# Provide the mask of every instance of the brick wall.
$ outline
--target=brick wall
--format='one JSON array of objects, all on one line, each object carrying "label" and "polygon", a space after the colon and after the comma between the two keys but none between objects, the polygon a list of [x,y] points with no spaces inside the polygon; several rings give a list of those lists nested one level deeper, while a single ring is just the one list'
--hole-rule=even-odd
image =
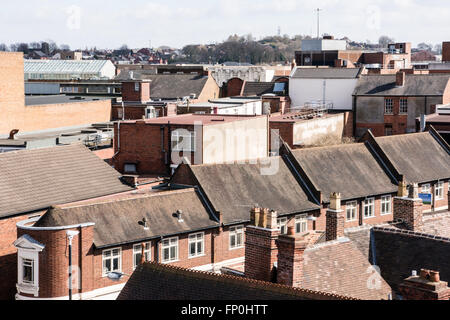
[{"label": "brick wall", "polygon": [[238,78],[232,78],[227,82],[226,93],[226,97],[239,96],[241,95],[242,87],[243,89],[244,82],[242,79]]},{"label": "brick wall", "polygon": [[445,62],[450,62],[450,42],[443,42],[442,49],[442,61]]},{"label": "brick wall", "polygon": [[31,106],[26,107],[24,103],[24,69],[23,54],[19,53],[8,53],[0,52],[0,111],[2,115],[2,121],[0,121],[0,134],[8,134],[13,129],[18,129],[22,132],[35,131],[56,128],[85,125],[92,123],[109,121],[111,117],[111,101],[109,100],[47,105]]},{"label": "brick wall", "polygon": [[[278,133],[283,140],[285,142],[292,148],[294,147],[293,143],[294,133],[294,123],[292,122],[275,122],[271,121],[269,122],[270,134],[270,140],[272,143],[272,130],[278,130]],[[271,148],[272,150],[272,145]]]}]

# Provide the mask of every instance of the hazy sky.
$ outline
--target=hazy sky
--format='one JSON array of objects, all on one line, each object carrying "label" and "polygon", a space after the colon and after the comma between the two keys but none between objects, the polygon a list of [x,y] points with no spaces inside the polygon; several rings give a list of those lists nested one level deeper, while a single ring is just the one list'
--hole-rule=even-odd
[{"label": "hazy sky", "polygon": [[96,46],[102,48],[117,48],[126,43],[130,47],[140,47],[149,46],[150,40],[153,47],[164,45],[181,47],[187,44],[221,42],[231,34],[242,35],[252,33],[257,39],[269,35],[276,35],[280,26],[281,33],[292,36],[296,34],[316,34],[316,19],[315,8],[321,7],[321,33],[328,33],[340,37],[347,36],[353,40],[377,42],[380,35],[389,35],[397,41],[410,41],[415,45],[420,42],[437,44],[450,39],[450,0],[442,0],[271,0],[120,0],[15,0],[2,3],[0,14],[0,43],[28,42],[52,39],[59,44],[69,44],[72,49]]}]

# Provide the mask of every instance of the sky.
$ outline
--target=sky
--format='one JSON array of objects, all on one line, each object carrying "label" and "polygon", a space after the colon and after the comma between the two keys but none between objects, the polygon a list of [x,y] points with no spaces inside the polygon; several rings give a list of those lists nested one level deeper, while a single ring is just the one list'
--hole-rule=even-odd
[{"label": "sky", "polygon": [[299,34],[317,36],[317,15],[316,8],[320,8],[320,34],[327,33],[339,38],[346,36],[353,40],[376,43],[381,35],[387,35],[399,42],[412,42],[413,46],[421,42],[437,44],[450,39],[450,0],[444,0],[255,0],[82,0],[15,0],[2,3],[0,14],[0,43],[14,43],[52,40],[59,44],[68,44],[73,49],[91,47],[115,49],[126,43],[131,48],[168,46],[180,48],[188,44],[204,44],[224,41],[232,34],[245,35],[251,33],[256,39],[277,34],[279,28],[282,35],[286,34],[292,36]]}]

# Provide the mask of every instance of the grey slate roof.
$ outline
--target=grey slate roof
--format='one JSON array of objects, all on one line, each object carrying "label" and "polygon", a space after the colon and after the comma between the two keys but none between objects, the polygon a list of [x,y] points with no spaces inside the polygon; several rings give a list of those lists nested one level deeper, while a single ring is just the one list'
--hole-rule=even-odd
[{"label": "grey slate roof", "polygon": [[361,68],[297,68],[291,78],[300,78],[321,79],[354,79],[359,77],[362,70]]},{"label": "grey slate roof", "polygon": [[375,138],[376,141],[399,173],[404,175],[407,181],[413,183],[419,183],[428,182],[450,178],[450,156],[449,151],[446,151],[432,135],[429,131],[422,133],[418,133]]},{"label": "grey slate roof", "polygon": [[396,87],[396,75],[365,75],[360,78],[354,92],[354,95],[359,96],[375,95],[376,96],[442,96],[449,83],[450,77],[447,75],[410,75],[406,75],[405,85],[402,87]]},{"label": "grey slate roof", "polygon": [[259,300],[263,301],[276,300],[352,300],[347,296],[341,296],[315,291],[308,290],[248,279],[247,278],[211,273],[195,271],[176,267],[169,265],[165,265],[148,262],[144,264],[139,265],[126,284],[119,295],[118,300],[192,300],[196,301],[201,300]]},{"label": "grey slate roof", "polygon": [[[34,226],[39,227],[46,227],[67,226],[91,222],[95,223],[94,232],[94,243],[96,247],[102,247],[136,242],[157,237],[185,233],[219,226],[217,222],[211,219],[194,189],[187,189],[179,191],[166,192],[126,199],[112,199],[107,202],[82,205],[70,205],[51,208]],[[174,215],[178,210],[182,210],[183,223],[179,221]],[[149,230],[145,230],[140,223],[144,217],[147,219]]]},{"label": "grey slate roof", "polygon": [[329,203],[329,197],[332,192],[340,192],[343,200],[362,198],[370,196],[393,193],[398,189],[375,159],[365,144],[360,143],[356,144],[352,144],[295,150],[292,152],[296,160],[318,190],[322,191],[322,200]]},{"label": "grey slate roof", "polygon": [[273,93],[274,86],[274,82],[245,82],[244,86],[243,95],[244,96],[260,96],[264,94]]},{"label": "grey slate roof", "polygon": [[72,145],[30,150],[16,151],[0,154],[0,218],[48,208],[53,205],[72,202],[131,190],[131,188],[119,182],[120,174],[82,145]]},{"label": "grey slate roof", "polygon": [[234,222],[244,222],[250,220],[250,210],[255,205],[277,211],[279,215],[290,214],[319,209],[319,206],[309,200],[308,197],[287,166],[283,159],[279,157],[273,157],[272,160],[279,164],[278,170],[272,175],[263,175],[261,169],[269,167],[269,165],[259,163],[257,164],[225,164],[203,165],[191,166],[191,169],[200,186],[212,204],[215,210],[220,211],[223,215],[223,222],[230,225]]},{"label": "grey slate roof", "polygon": [[[193,94],[200,95],[208,79],[208,76],[203,76],[187,74],[160,74],[156,75],[138,71],[133,71],[133,78],[137,80],[151,80],[150,87],[150,94],[152,99],[174,99],[181,98]],[[116,80],[129,80],[129,73],[123,70],[116,78]]]}]

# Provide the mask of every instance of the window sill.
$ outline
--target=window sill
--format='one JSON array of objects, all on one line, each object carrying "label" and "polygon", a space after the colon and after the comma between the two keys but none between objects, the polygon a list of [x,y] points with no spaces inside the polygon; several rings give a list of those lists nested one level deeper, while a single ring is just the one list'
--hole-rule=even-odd
[{"label": "window sill", "polygon": [[384,216],[392,215],[392,212],[388,213],[382,213],[379,215]]},{"label": "window sill", "polygon": [[347,220],[344,222],[355,222],[359,220],[357,219],[353,219],[351,220]]},{"label": "window sill", "polygon": [[229,250],[231,251],[232,250],[236,250],[243,249],[246,247],[242,246],[240,247],[231,248],[230,246]]},{"label": "window sill", "polygon": [[163,264],[167,264],[179,262],[180,261],[178,258],[177,260],[165,261],[160,262]]},{"label": "window sill", "polygon": [[[109,273],[115,272],[116,273],[123,273],[123,271],[122,270],[119,270],[115,271],[110,271]],[[106,274],[102,274],[102,278],[107,278],[108,277],[108,273]]]},{"label": "window sill", "polygon": [[189,256],[188,259],[193,259],[203,257],[207,255],[205,254],[200,254],[202,255]]},{"label": "window sill", "polygon": [[22,283],[23,284],[17,284],[16,287],[19,293],[32,294],[36,297],[38,296],[39,291],[39,287],[35,285],[30,284],[26,284]]},{"label": "window sill", "polygon": [[377,217],[375,216],[370,216],[368,217],[363,217],[363,220],[367,220],[372,219]]}]

